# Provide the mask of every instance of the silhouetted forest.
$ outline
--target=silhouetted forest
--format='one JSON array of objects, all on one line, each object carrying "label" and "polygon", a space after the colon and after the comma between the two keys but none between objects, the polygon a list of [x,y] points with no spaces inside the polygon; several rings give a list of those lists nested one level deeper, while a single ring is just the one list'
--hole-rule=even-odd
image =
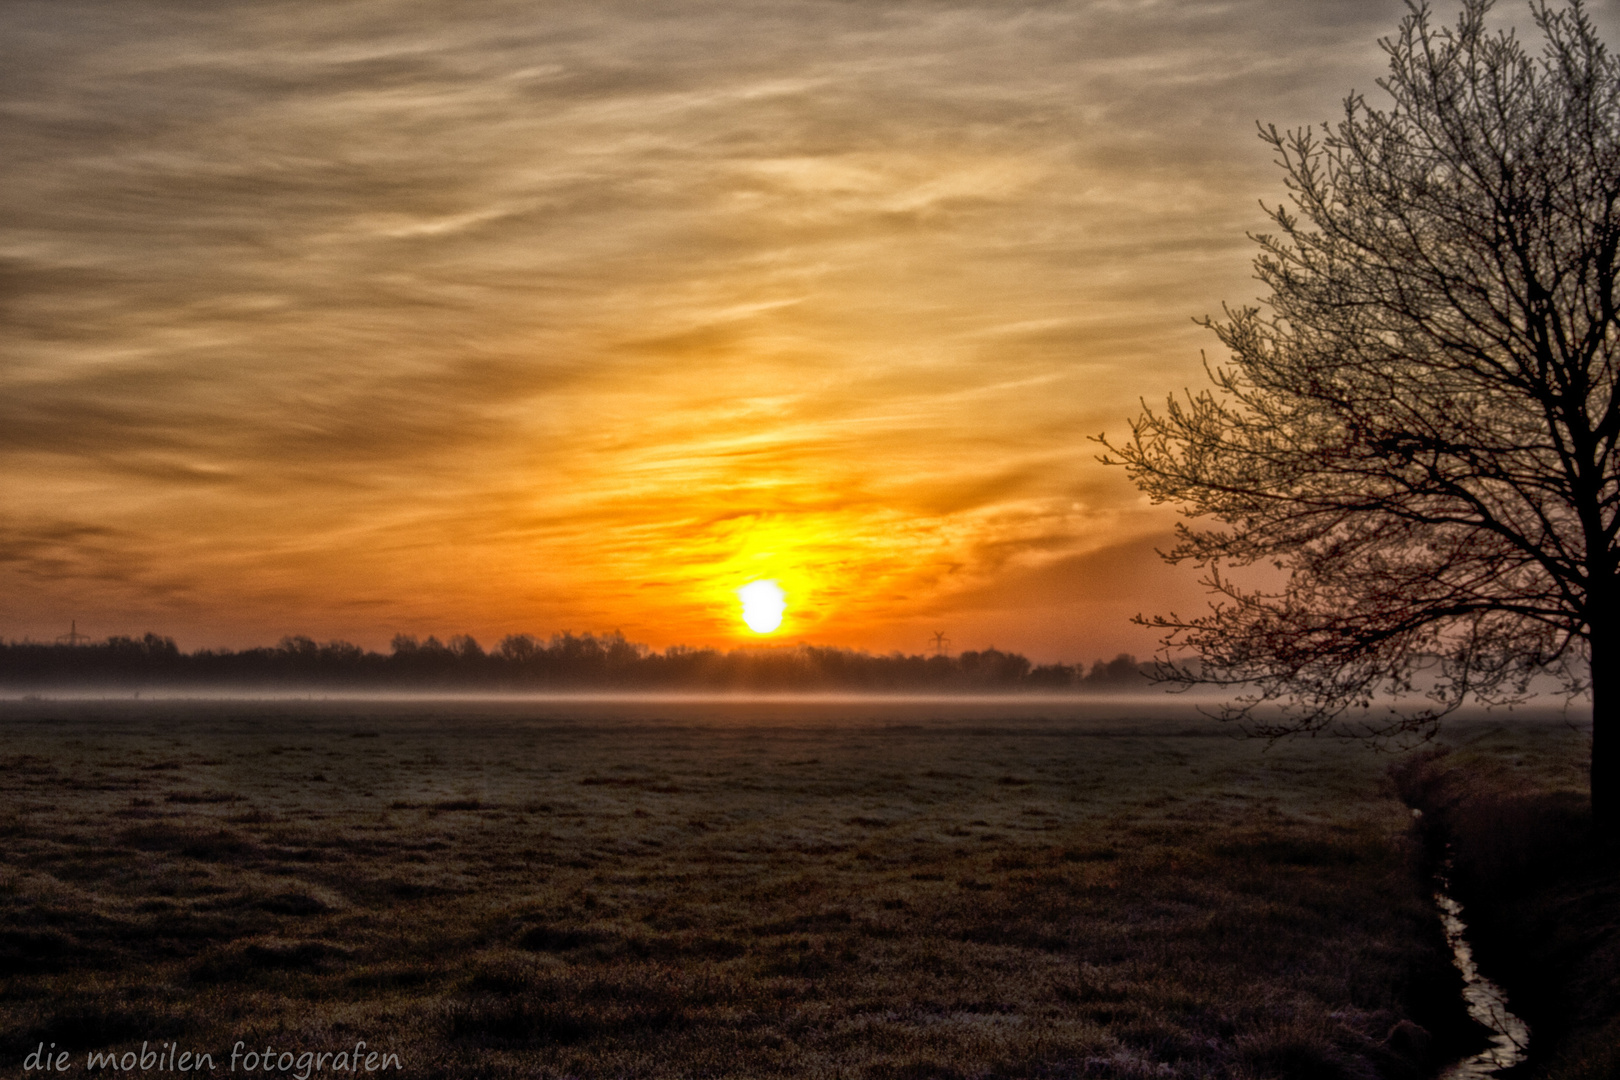
[{"label": "silhouetted forest", "polygon": [[523,690],[536,689],[846,691],[1122,690],[1148,687],[1147,666],[1126,653],[1092,665],[1036,664],[1019,654],[992,649],[949,655],[877,655],[849,649],[811,646],[726,651],[675,646],[659,652],[614,633],[605,635],[562,633],[543,640],[527,634],[509,635],[488,652],[473,637],[394,637],[390,654],[377,653],[343,641],[320,643],[303,636],[289,636],[273,647],[182,652],[171,638],[149,633],[142,638],[115,636],[98,643],[72,645],[26,642],[0,643],[0,686],[22,689],[65,687],[193,687]]}]

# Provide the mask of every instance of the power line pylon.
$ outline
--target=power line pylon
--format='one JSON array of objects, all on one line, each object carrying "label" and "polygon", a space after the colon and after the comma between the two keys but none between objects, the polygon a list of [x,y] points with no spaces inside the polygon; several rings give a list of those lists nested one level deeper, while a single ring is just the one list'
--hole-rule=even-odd
[{"label": "power line pylon", "polygon": [[933,636],[934,645],[934,649],[936,656],[943,656],[945,648],[950,642],[950,640],[943,631],[936,631]]},{"label": "power line pylon", "polygon": [[75,646],[90,642],[92,638],[88,635],[79,634],[76,629],[76,620],[71,620],[69,633],[57,637],[56,642]]}]

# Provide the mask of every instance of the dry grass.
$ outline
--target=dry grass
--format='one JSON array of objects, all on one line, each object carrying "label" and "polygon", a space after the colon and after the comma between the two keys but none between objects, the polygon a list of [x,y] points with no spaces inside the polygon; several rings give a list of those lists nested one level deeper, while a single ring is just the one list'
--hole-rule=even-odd
[{"label": "dry grass", "polygon": [[[1417,1077],[1422,1041],[1387,1035],[1404,1019],[1456,1039],[1460,1009],[1408,837],[1407,813],[1379,780],[1388,760],[1358,748],[1316,742],[1264,749],[1188,723],[1105,722],[1007,709],[570,707],[322,704],[79,706],[29,703],[0,714],[6,756],[0,776],[0,1050],[14,1066],[41,1041],[74,1051],[168,1041],[221,1056],[238,1039],[257,1049],[338,1051],[358,1040],[401,1056],[407,1076],[1180,1077]],[[1552,727],[1539,734],[1550,754],[1569,753]]]},{"label": "dry grass", "polygon": [[1518,726],[1479,727],[1435,751],[1414,757],[1394,772],[1402,796],[1425,813],[1422,821],[1432,849],[1450,855],[1455,894],[1465,905],[1476,957],[1488,974],[1506,988],[1513,1008],[1533,1029],[1531,1062],[1520,1072],[1538,1080],[1607,1080],[1620,1074],[1620,871],[1612,844],[1592,836],[1587,780],[1579,760],[1547,752],[1547,743]]}]

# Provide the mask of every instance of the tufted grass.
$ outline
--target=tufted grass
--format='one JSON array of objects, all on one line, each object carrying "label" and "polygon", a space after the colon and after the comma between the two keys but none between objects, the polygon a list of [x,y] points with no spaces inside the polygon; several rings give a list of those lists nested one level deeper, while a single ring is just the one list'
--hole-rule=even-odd
[{"label": "tufted grass", "polygon": [[[409,1077],[845,1077],[878,1080],[1003,1077],[1416,1077],[1469,1039],[1405,810],[1382,775],[1390,758],[1336,743],[1252,744],[1199,720],[1087,715],[1058,705],[344,703],[34,703],[8,703],[0,717],[0,1060],[15,1068],[42,1041],[74,1053],[166,1042],[214,1054],[220,1076],[231,1046],[338,1052],[358,1041],[399,1056]],[[1572,754],[1563,728],[1528,725],[1525,736],[1549,756]]]}]

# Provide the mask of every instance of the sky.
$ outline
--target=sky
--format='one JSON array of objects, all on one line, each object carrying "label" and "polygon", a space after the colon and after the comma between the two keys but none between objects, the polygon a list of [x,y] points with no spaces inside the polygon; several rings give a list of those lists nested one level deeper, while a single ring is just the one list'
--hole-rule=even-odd
[{"label": "sky", "polygon": [[[922,653],[942,630],[952,650],[1003,647],[1045,662],[1151,652],[1155,636],[1129,617],[1204,605],[1195,570],[1160,563],[1177,513],[1145,501],[1090,437],[1124,435],[1141,404],[1203,383],[1201,352],[1219,345],[1194,319],[1257,300],[1251,239],[1284,189],[1255,123],[1292,127],[1336,119],[1352,90],[1379,102],[1380,48],[1405,9],[1399,0],[1074,0],[1045,3],[858,0],[529,0],[259,0],[255,3],[7,0],[0,21],[0,638],[163,632],[187,648],[262,645],[290,633],[384,648],[393,636],[618,631],[655,647],[795,642]],[[741,622],[738,588],[775,579],[787,597],[781,629],[759,636]]]}]

